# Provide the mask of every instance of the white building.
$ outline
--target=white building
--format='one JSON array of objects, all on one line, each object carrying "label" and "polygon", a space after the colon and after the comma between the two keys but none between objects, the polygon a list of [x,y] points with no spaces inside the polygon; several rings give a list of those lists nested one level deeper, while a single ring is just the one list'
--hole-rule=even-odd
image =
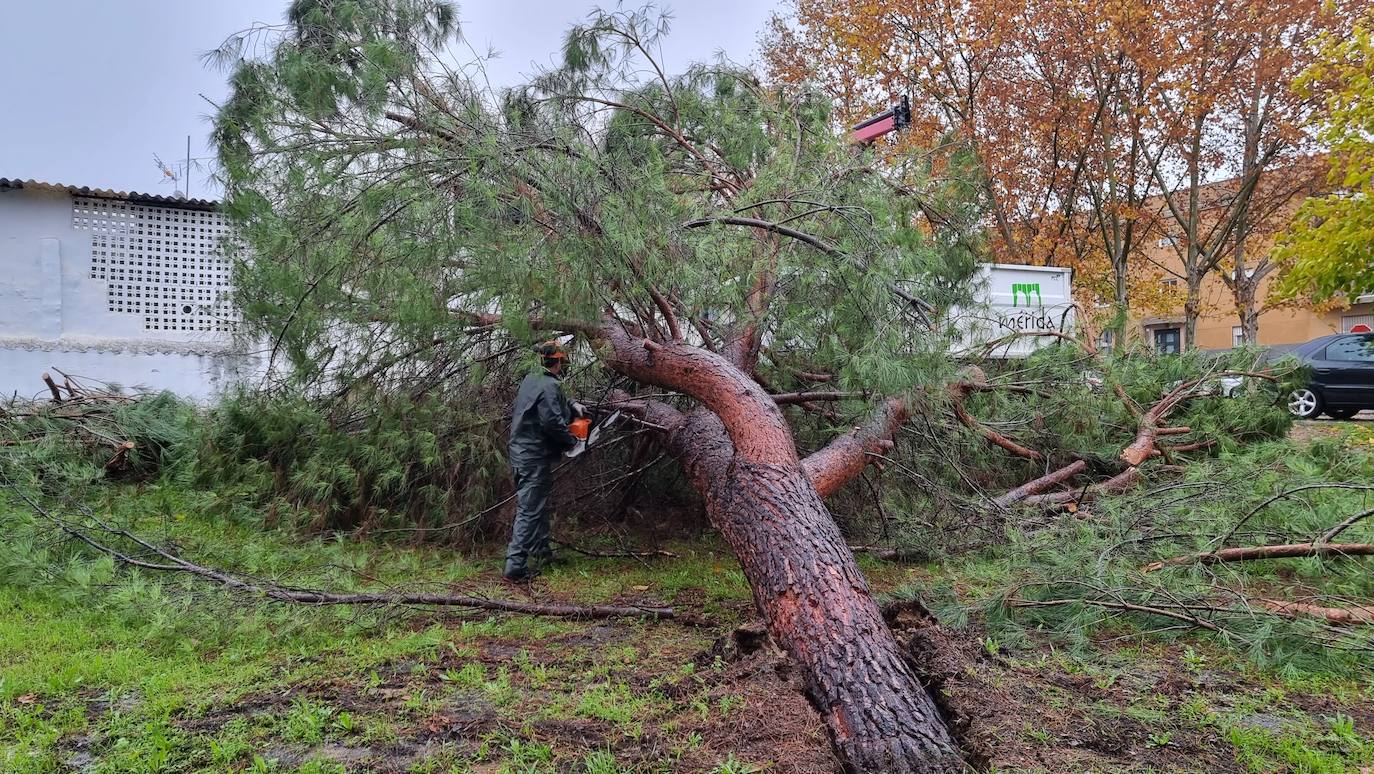
[{"label": "white building", "polygon": [[234,339],[238,319],[229,303],[230,271],[220,245],[230,237],[228,225],[214,202],[0,178],[0,397],[27,396],[48,392],[40,377],[47,371],[61,384],[61,374],[138,389],[168,390],[203,403],[235,382],[262,374],[262,356]]}]

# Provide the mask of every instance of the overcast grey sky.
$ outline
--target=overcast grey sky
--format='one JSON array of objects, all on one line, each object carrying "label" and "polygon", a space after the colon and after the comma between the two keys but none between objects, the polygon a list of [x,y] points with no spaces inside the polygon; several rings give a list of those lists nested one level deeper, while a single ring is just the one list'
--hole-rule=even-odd
[{"label": "overcast grey sky", "polygon": [[[4,41],[0,51],[0,176],[171,195],[174,186],[163,183],[152,156],[181,164],[190,134],[192,157],[210,157],[208,115],[214,110],[203,96],[218,103],[226,91],[226,74],[202,64],[201,54],[219,45],[226,36],[255,22],[280,23],[288,0],[0,0]],[[559,49],[564,31],[597,6],[614,7],[614,0],[458,0],[464,36],[479,53],[493,47],[502,55],[487,68],[494,85],[510,85],[540,64],[548,65]],[[776,4],[775,0],[663,0],[656,5],[673,13],[672,31],[663,48],[667,69],[677,71],[691,61],[709,59],[719,50],[737,63],[757,60],[757,37]],[[192,175],[190,195],[199,198],[217,194],[200,172]]]}]

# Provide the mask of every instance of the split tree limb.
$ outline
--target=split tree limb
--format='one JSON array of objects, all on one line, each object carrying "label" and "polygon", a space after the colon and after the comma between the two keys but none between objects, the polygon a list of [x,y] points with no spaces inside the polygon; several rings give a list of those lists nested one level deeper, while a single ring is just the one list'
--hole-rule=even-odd
[{"label": "split tree limb", "polygon": [[891,437],[910,415],[906,401],[900,398],[890,398],[881,405],[866,424],[836,438],[824,447],[801,459],[807,477],[822,497],[830,495],[861,473],[866,465],[873,461],[870,453],[883,453],[894,446]]},{"label": "split tree limb", "polygon": [[1075,502],[1102,494],[1119,494],[1126,491],[1140,479],[1140,472],[1138,467],[1130,467],[1121,473],[1105,481],[1082,489],[1048,493],[1029,496],[1023,499],[1027,504],[1048,505]]},{"label": "split tree limb", "polygon": [[135,448],[135,444],[131,441],[125,441],[120,445],[115,453],[111,458],[104,466],[104,470],[109,471],[122,465],[129,452]]},{"label": "split tree limb", "polygon": [[1058,485],[1087,469],[1087,463],[1080,459],[1059,469],[1024,484],[993,499],[994,505],[1004,509],[1033,495],[1039,494],[1050,488]]},{"label": "split tree limb", "polygon": [[[1139,429],[1135,440],[1121,452],[1120,456],[1128,465],[1137,466],[1154,455],[1157,439],[1160,434],[1160,424],[1165,417],[1183,401],[1193,396],[1193,391],[1201,384],[1209,380],[1230,376],[1242,376],[1272,380],[1277,379],[1272,373],[1243,371],[1224,371],[1180,383],[1144,413],[1140,417]],[[1189,450],[1182,447],[1175,447],[1175,450]]]}]

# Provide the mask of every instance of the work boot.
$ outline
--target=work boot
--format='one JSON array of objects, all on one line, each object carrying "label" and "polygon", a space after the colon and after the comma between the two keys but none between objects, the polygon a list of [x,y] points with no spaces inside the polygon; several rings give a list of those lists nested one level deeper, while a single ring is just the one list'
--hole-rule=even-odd
[{"label": "work boot", "polygon": [[532,582],[540,573],[536,570],[524,570],[504,572],[503,579],[510,583],[523,586]]}]

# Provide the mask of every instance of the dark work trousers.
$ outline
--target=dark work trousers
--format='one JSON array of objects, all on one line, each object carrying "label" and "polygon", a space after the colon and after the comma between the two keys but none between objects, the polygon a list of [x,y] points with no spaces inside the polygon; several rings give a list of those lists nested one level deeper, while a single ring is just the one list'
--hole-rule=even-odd
[{"label": "dark work trousers", "polygon": [[507,577],[518,577],[537,571],[551,556],[549,502],[551,487],[551,465],[548,459],[531,461],[512,461],[516,490],[516,509],[511,541],[508,547],[504,572]]}]

